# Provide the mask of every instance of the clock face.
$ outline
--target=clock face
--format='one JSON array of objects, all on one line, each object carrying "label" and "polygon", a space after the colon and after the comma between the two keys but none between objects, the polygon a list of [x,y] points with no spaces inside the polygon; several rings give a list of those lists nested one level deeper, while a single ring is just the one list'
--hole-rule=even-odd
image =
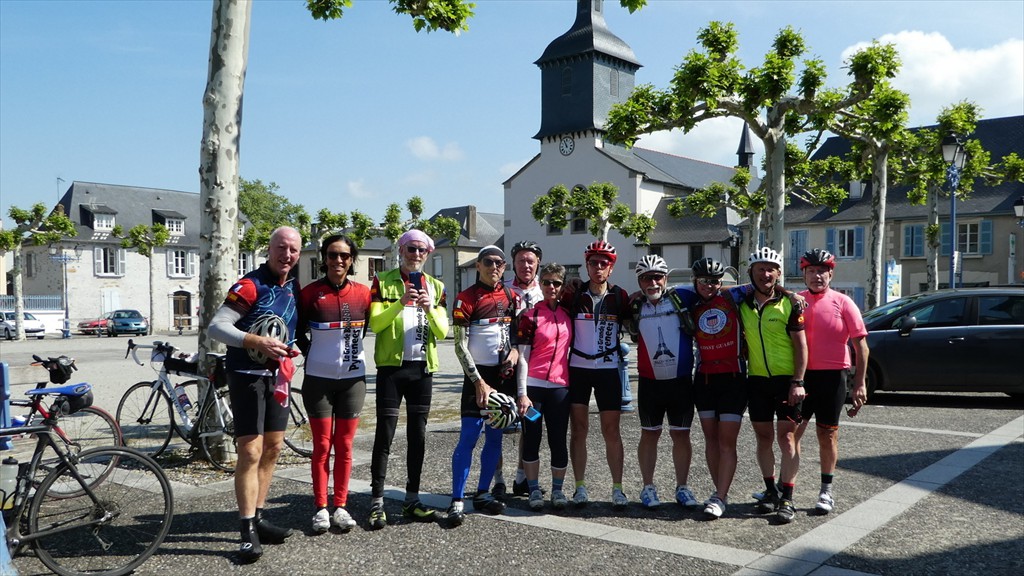
[{"label": "clock face", "polygon": [[574,148],[574,140],[570,137],[563,137],[560,143],[559,149],[562,155],[567,156],[573,152]]}]

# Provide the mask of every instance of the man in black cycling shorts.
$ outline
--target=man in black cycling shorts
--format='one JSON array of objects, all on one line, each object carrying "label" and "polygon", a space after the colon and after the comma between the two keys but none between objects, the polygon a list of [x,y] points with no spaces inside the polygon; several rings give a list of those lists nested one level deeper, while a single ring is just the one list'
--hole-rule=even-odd
[{"label": "man in black cycling shorts", "polygon": [[620,429],[622,402],[622,386],[618,368],[620,357],[619,343],[624,320],[629,314],[629,294],[623,289],[608,282],[617,258],[615,247],[603,240],[597,240],[586,247],[585,260],[590,281],[584,282],[577,278],[569,282],[560,303],[568,311],[574,326],[570,362],[570,375],[569,382],[571,435],[570,454],[576,486],[573,502],[578,506],[585,506],[589,500],[585,479],[587,460],[587,437],[589,429],[589,405],[591,393],[596,397],[608,464],[612,478],[612,503],[614,508],[623,508],[628,505],[628,499],[622,489],[624,453]]},{"label": "man in black cycling shorts", "polygon": [[[762,247],[750,256],[749,274],[754,290],[738,307],[748,354],[748,374],[749,414],[756,436],[757,460],[767,490],[758,505],[762,512],[775,509],[779,523],[790,523],[794,518],[793,491],[799,466],[799,448],[795,431],[800,420],[800,404],[806,395],[803,385],[807,354],[803,315],[782,292],[779,283],[782,271],[782,257],[769,247]],[[781,497],[777,491],[774,474],[774,445],[776,433],[774,421],[778,417],[777,435],[780,452]]]},{"label": "man in black cycling shorts", "polygon": [[299,233],[291,227],[280,227],[270,235],[268,261],[235,283],[212,320],[209,331],[211,337],[227,345],[226,366],[237,441],[237,462],[234,477],[235,492],[241,520],[241,544],[239,555],[244,562],[259,560],[263,552],[261,543],[282,543],[293,531],[276,526],[263,517],[263,510],[284,437],[289,411],[274,395],[277,367],[282,360],[294,355],[290,347],[297,322],[296,297],[300,288],[292,272],[299,259],[301,240]]},{"label": "man in black cycling shorts", "polygon": [[848,341],[854,346],[856,366],[852,393],[853,405],[852,416],[866,401],[866,370],[869,349],[866,340],[867,331],[860,312],[854,301],[844,294],[830,289],[830,284],[834,273],[835,257],[826,250],[814,249],[801,256],[800,265],[808,290],[800,293],[807,299],[808,307],[804,312],[808,351],[807,371],[805,376],[807,397],[803,405],[803,421],[797,431],[797,443],[805,431],[809,419],[813,414],[819,448],[821,479],[821,487],[815,509],[820,514],[828,514],[835,506],[832,490],[832,483],[838,456],[838,434],[839,420],[847,392],[847,376],[851,363]]}]

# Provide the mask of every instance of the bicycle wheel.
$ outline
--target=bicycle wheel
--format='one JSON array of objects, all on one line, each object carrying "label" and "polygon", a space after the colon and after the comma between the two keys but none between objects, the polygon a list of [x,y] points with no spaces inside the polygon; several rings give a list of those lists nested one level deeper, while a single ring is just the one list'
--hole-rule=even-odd
[{"label": "bicycle wheel", "polygon": [[[32,542],[39,560],[55,573],[66,576],[101,572],[110,576],[119,576],[131,572],[154,554],[169,532],[173,513],[173,496],[170,484],[164,472],[154,460],[137,451],[122,447],[108,447],[84,451],[73,468],[63,465],[48,474],[34,495],[28,514],[29,537],[36,537]],[[91,470],[111,468],[111,462],[115,463],[106,481],[85,490],[74,474],[91,475]],[[72,498],[54,498],[51,490],[58,486],[58,491],[71,492],[70,485],[79,486]]]},{"label": "bicycle wheel", "polygon": [[289,409],[289,419],[284,438],[285,444],[295,452],[306,457],[312,457],[312,434],[309,421],[306,415],[300,389],[293,386],[290,390]]},{"label": "bicycle wheel", "polygon": [[[121,431],[113,416],[101,408],[93,407],[86,407],[72,414],[60,417],[51,434],[56,445],[66,447],[68,455],[75,456],[86,450],[94,448],[122,446]],[[59,464],[60,459],[48,451],[41,460],[37,472],[37,481]],[[90,486],[103,480],[109,472],[109,470],[93,470],[91,475],[86,478]],[[73,489],[77,490],[79,486],[74,486]],[[63,493],[55,492],[59,496]]]},{"label": "bicycle wheel", "polygon": [[[195,425],[199,414],[200,402],[200,393],[199,380],[193,379],[176,384],[184,389],[189,401],[190,405],[185,411],[193,426]],[[173,417],[171,421],[175,432],[182,439],[190,443],[190,429],[184,429],[176,408],[172,406]]]},{"label": "bicycle wheel", "polygon": [[172,425],[173,418],[170,401],[162,389],[153,390],[153,382],[140,382],[131,386],[121,399],[118,406],[116,420],[120,426],[125,446],[139,450],[148,455],[156,457],[165,449],[173,432]]},{"label": "bicycle wheel", "polygon": [[237,461],[237,452],[233,416],[230,404],[230,397],[226,389],[215,391],[213,401],[204,406],[197,422],[197,439],[204,458],[217,468],[227,472],[233,472]]}]

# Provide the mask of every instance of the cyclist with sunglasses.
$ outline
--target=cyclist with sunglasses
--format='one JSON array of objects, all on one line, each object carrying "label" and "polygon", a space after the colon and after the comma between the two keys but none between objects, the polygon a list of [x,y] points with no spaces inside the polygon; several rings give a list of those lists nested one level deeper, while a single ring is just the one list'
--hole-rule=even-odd
[{"label": "cyclist with sunglasses", "polygon": [[585,480],[587,460],[587,438],[589,430],[589,405],[592,392],[596,398],[607,460],[612,479],[612,503],[614,508],[625,508],[629,501],[622,489],[624,453],[620,429],[622,402],[622,386],[618,367],[621,353],[619,345],[624,323],[629,315],[629,296],[626,290],[609,282],[617,257],[615,248],[603,239],[587,245],[584,254],[589,281],[574,278],[566,286],[560,303],[569,313],[574,325],[570,362],[570,454],[576,486],[573,501],[579,507],[590,502]]},{"label": "cyclist with sunglasses", "polygon": [[506,265],[504,252],[496,246],[488,245],[479,250],[476,263],[477,283],[458,294],[453,311],[455,350],[464,372],[463,390],[460,407],[461,417],[460,437],[452,455],[452,502],[448,512],[449,523],[454,526],[461,525],[465,515],[463,502],[474,450],[481,433],[486,437],[480,460],[481,470],[477,490],[473,499],[475,509],[491,514],[501,514],[506,508],[489,490],[502,449],[503,430],[486,426],[480,410],[486,407],[490,392],[497,391],[512,397],[516,397],[516,381],[510,378],[518,356],[511,329],[520,299],[500,281]]},{"label": "cyclist with sunglasses", "polygon": [[[794,520],[793,490],[799,467],[799,447],[795,431],[801,419],[800,406],[805,397],[804,374],[807,363],[807,345],[802,311],[781,292],[782,256],[770,247],[761,247],[750,256],[748,273],[754,289],[738,307],[748,356],[748,395],[750,419],[756,436],[757,460],[766,488],[758,503],[758,508],[763,514],[774,509],[779,523],[786,524]],[[779,445],[781,495],[776,486],[774,445],[776,437]],[[779,420],[776,432],[775,417]]]},{"label": "cyclist with sunglasses", "polygon": [[[322,278],[304,287],[299,296],[298,308],[299,318],[296,334],[298,346],[306,358],[302,388],[303,403],[308,414],[313,443],[311,475],[316,512],[312,521],[313,532],[320,534],[325,532],[332,526],[342,531],[350,530],[357,525],[346,509],[352,462],[352,446],[366,394],[366,370],[363,343],[371,300],[369,287],[352,280],[359,251],[351,238],[342,234],[334,234],[322,240],[320,249]],[[330,454],[333,446],[334,451],[333,486],[334,513],[328,514],[328,478],[330,474]]]},{"label": "cyclist with sunglasses", "polygon": [[406,400],[408,449],[406,494],[402,511],[404,516],[416,521],[433,521],[436,512],[419,502],[419,490],[425,449],[426,426],[431,404],[432,376],[439,368],[437,341],[445,338],[449,327],[445,286],[441,281],[422,272],[423,265],[434,246],[432,239],[421,230],[411,229],[399,237],[398,246],[400,257],[399,267],[378,273],[371,286],[370,329],[376,333],[374,357],[377,368],[376,387],[376,410],[377,422],[371,462],[371,508],[368,521],[372,530],[386,527],[387,520],[383,505],[384,490],[389,454],[397,425],[402,398]]},{"label": "cyclist with sunglasses", "polygon": [[676,481],[675,500],[684,507],[694,507],[698,505],[688,484],[692,452],[690,433],[694,415],[693,382],[693,329],[690,311],[697,299],[692,290],[667,286],[669,267],[661,256],[648,254],[640,259],[635,269],[640,290],[632,297],[629,327],[633,340],[638,342],[637,367],[639,376],[638,391],[638,414],[641,426],[641,435],[637,451],[643,486],[640,498],[642,505],[649,509],[657,509],[661,504],[653,481],[663,423],[667,416],[672,446],[672,454]]},{"label": "cyclist with sunglasses", "polygon": [[866,371],[869,351],[866,339],[867,331],[859,309],[850,297],[830,288],[835,266],[835,257],[826,250],[814,249],[802,254],[800,264],[807,290],[802,292],[809,304],[805,312],[808,352],[808,368],[805,376],[808,395],[803,405],[803,421],[797,431],[797,442],[801,438],[812,414],[815,418],[820,460],[821,486],[815,509],[818,514],[829,514],[835,505],[831,489],[838,456],[838,436],[839,420],[847,394],[847,375],[851,365],[850,344],[855,349],[855,364],[854,383],[851,393],[853,404],[850,415],[854,415],[867,400]]}]

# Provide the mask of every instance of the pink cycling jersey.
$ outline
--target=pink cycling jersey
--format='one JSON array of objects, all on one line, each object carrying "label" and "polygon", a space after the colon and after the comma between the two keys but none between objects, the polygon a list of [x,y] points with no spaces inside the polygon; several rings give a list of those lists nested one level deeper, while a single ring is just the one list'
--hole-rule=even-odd
[{"label": "pink cycling jersey", "polygon": [[818,295],[808,290],[799,293],[806,298],[808,307],[803,311],[808,350],[808,370],[837,370],[849,368],[851,364],[850,350],[847,344],[849,339],[867,336],[867,331],[860,311],[852,299],[840,292],[831,289],[827,289]]}]

